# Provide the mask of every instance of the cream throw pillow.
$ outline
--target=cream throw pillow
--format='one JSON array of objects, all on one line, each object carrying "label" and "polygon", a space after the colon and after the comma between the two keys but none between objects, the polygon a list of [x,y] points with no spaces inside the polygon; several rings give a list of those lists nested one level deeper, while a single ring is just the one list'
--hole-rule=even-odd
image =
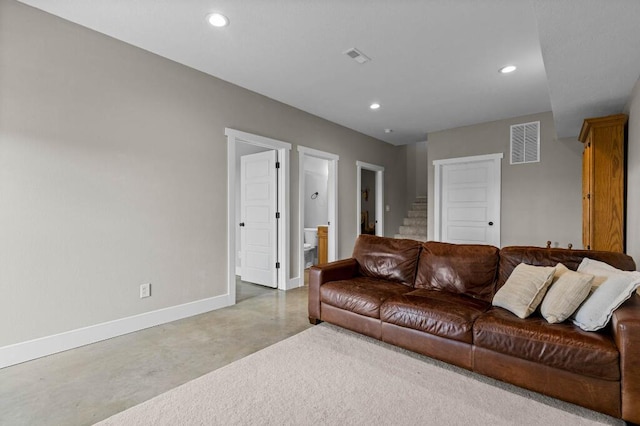
[{"label": "cream throw pillow", "polygon": [[550,323],[559,323],[564,321],[572,315],[580,305],[589,295],[594,276],[589,274],[585,274],[569,270],[565,265],[557,263],[553,281],[546,294],[541,305],[541,315]]},{"label": "cream throw pillow", "polygon": [[548,287],[552,282],[556,267],[550,267],[534,266],[522,263],[521,262],[513,271],[502,288],[495,294],[492,304],[508,310],[517,316],[524,319],[533,313],[542,300]]},{"label": "cream throw pillow", "polygon": [[574,324],[586,331],[594,331],[604,328],[608,323],[614,311],[623,303],[632,296],[635,291],[640,287],[640,272],[622,271],[602,262],[591,259],[585,258],[578,268],[579,272],[591,274],[595,276],[591,294],[574,314]]}]

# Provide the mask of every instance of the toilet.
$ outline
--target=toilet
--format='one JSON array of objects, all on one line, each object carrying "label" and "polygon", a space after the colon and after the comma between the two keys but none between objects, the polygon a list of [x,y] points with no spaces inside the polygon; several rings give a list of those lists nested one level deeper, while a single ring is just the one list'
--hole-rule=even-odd
[{"label": "toilet", "polygon": [[305,268],[308,268],[312,266],[316,263],[317,251],[317,228],[304,228],[304,258]]}]

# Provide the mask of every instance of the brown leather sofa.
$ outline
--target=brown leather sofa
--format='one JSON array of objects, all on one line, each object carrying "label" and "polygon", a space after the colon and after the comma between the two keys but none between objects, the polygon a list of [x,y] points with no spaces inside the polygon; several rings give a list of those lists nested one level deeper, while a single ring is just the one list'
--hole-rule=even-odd
[{"label": "brown leather sofa", "polygon": [[507,382],[635,423],[640,423],[640,297],[636,294],[615,311],[610,325],[601,332],[586,332],[568,322],[550,325],[537,313],[522,320],[504,309],[491,306],[493,295],[505,282],[515,267],[522,262],[542,266],[555,266],[559,261],[575,271],[584,257],[600,260],[622,270],[636,270],[633,258],[621,253],[530,247],[506,247],[502,249],[481,245],[463,245],[395,239],[361,235],[356,242],[352,258],[312,268],[309,275],[309,321],[314,324],[325,321],[422,354]]}]

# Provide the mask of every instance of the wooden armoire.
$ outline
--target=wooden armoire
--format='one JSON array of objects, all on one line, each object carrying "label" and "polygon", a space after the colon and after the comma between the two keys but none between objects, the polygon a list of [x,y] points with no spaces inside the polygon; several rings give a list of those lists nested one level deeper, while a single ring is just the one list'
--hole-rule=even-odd
[{"label": "wooden armoire", "polygon": [[626,178],[625,161],[625,127],[627,120],[627,116],[623,114],[619,114],[603,117],[585,119],[578,139],[584,144],[582,181],[583,219],[583,245],[585,249],[625,252],[625,182]]}]

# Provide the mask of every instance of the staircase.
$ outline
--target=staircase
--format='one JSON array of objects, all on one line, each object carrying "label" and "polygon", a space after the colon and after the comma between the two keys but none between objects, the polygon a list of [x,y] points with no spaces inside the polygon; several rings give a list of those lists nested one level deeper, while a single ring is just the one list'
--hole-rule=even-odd
[{"label": "staircase", "polygon": [[394,236],[395,238],[406,239],[411,239],[421,241],[427,241],[427,203],[426,197],[417,197],[411,208],[408,212],[408,217],[405,217],[402,227],[400,225],[399,233]]}]

